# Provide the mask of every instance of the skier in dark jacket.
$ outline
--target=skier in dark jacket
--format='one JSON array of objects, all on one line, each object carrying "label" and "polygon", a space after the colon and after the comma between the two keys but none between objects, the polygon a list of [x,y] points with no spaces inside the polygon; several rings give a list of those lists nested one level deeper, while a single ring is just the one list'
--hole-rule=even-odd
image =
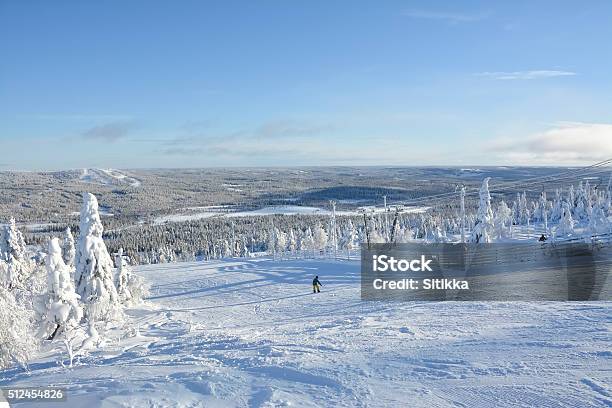
[{"label": "skier in dark jacket", "polygon": [[320,293],[320,286],[322,286],[318,278],[318,276],[315,276],[312,283],[313,285],[313,293]]}]

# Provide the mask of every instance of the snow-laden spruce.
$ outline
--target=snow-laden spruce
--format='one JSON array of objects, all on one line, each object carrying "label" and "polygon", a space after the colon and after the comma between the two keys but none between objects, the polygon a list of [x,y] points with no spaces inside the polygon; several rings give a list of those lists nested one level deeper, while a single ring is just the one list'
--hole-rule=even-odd
[{"label": "snow-laden spruce", "polygon": [[121,302],[127,305],[135,305],[141,303],[148,294],[149,292],[149,288],[143,278],[137,275],[133,274],[130,266],[127,261],[122,249],[121,247],[115,257],[116,273],[115,283],[117,289],[117,293]]},{"label": "snow-laden spruce", "polygon": [[300,250],[305,251],[311,250],[314,258],[315,252],[315,242],[314,240],[312,231],[310,227],[308,227],[305,231],[300,241]]},{"label": "snow-laden spruce", "polygon": [[314,244],[316,249],[323,250],[325,249],[328,243],[329,238],[327,233],[324,229],[320,224],[317,224],[314,229],[313,234]]},{"label": "snow-laden spruce", "polygon": [[75,243],[74,238],[71,231],[69,227],[67,227],[64,233],[63,239],[61,247],[62,251],[63,259],[66,265],[72,269],[75,265],[75,260],[76,254]]},{"label": "snow-laden spruce", "polygon": [[493,214],[491,206],[491,198],[488,185],[490,178],[486,177],[483,182],[479,194],[480,201],[476,218],[476,222],[471,232],[470,242],[475,243],[487,243],[491,242],[491,234],[493,226]]},{"label": "snow-laden spruce", "polygon": [[31,272],[32,265],[26,254],[26,243],[23,235],[16,227],[15,219],[11,218],[8,225],[3,228],[0,234],[0,260],[4,262],[2,267],[3,271],[1,278],[4,280],[8,289],[19,287],[23,287],[27,282],[27,278]]},{"label": "snow-laden spruce", "polygon": [[39,332],[40,336],[51,340],[61,333],[72,329],[78,326],[83,316],[82,308],[79,304],[80,295],[76,294],[69,267],[64,262],[58,238],[52,238],[49,242],[45,261],[48,280],[48,290],[46,295],[44,319]]},{"label": "snow-laden spruce", "polygon": [[105,244],[102,238],[103,228],[98,210],[98,203],[96,197],[89,193],[84,193],[80,217],[80,232],[77,251],[77,265],[75,273],[76,290],[85,306],[85,315],[92,321],[109,321],[121,317],[121,309],[113,278],[113,264]]},{"label": "snow-laden spruce", "polygon": [[555,233],[557,237],[570,235],[574,233],[574,227],[575,223],[571,212],[569,203],[565,202],[562,205],[562,212],[561,219],[556,229],[555,228]]},{"label": "snow-laden spruce", "polygon": [[357,232],[350,218],[347,222],[339,239],[339,245],[342,250],[346,250],[347,258],[350,259],[350,251],[354,249],[359,245],[357,245],[358,237]]},{"label": "snow-laden spruce", "polygon": [[13,293],[0,283],[0,368],[4,368],[9,366],[14,363],[21,364],[23,367],[36,350],[38,345],[32,333],[32,327],[33,313],[29,310],[25,308],[16,301]]}]

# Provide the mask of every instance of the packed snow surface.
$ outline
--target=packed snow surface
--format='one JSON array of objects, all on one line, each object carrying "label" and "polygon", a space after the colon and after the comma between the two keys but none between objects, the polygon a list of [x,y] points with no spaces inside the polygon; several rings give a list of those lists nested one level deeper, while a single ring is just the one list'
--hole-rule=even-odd
[{"label": "packed snow surface", "polygon": [[[152,283],[152,294],[147,305],[128,311],[130,327],[140,329],[133,335],[113,333],[106,347],[80,359],[73,369],[62,369],[57,362],[65,357],[59,345],[47,346],[25,372],[17,367],[0,372],[0,386],[54,385],[68,387],[68,402],[56,403],[58,407],[383,407],[612,407],[610,329],[612,304],[601,302],[581,303],[367,302],[360,300],[358,261],[302,260],[275,261],[261,258],[144,266],[136,270]],[[324,285],[320,294],[311,294],[311,280],[317,274]]]}]

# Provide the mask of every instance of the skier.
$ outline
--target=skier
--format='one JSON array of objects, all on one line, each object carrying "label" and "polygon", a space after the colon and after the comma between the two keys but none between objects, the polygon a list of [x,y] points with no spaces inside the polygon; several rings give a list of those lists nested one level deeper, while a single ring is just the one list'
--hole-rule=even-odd
[{"label": "skier", "polygon": [[320,286],[322,286],[321,282],[319,281],[318,276],[315,276],[312,283],[313,285],[313,293],[320,293]]},{"label": "skier", "polygon": [[544,242],[548,239],[547,238],[543,233],[539,239],[539,242]]}]

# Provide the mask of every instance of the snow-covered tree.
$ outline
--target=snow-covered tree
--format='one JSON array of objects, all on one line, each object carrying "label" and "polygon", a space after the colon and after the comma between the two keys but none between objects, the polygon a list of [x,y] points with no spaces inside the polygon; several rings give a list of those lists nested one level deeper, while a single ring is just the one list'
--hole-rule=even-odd
[{"label": "snow-covered tree", "polygon": [[23,367],[37,348],[37,343],[35,338],[32,333],[32,313],[17,303],[12,292],[0,283],[0,368],[5,368],[14,363],[21,364]]},{"label": "snow-covered tree", "polygon": [[16,287],[23,287],[33,269],[33,265],[27,257],[25,240],[23,234],[17,229],[15,221],[12,217],[7,225],[3,228],[0,237],[0,259],[7,263],[5,280],[9,289]]},{"label": "snow-covered tree", "polygon": [[105,244],[102,238],[103,229],[98,210],[98,203],[96,197],[89,193],[84,193],[80,217],[80,232],[77,251],[77,267],[75,273],[75,280],[77,292],[86,306],[85,313],[90,320],[99,321],[106,321],[113,320],[121,315],[120,305],[113,280],[113,264]]},{"label": "snow-covered tree", "polygon": [[287,234],[277,228],[275,228],[275,240],[276,250],[281,254],[281,258],[287,249]]},{"label": "snow-covered tree", "polygon": [[297,250],[298,245],[298,241],[296,237],[295,233],[293,229],[290,229],[288,234],[287,243],[287,248],[291,255],[292,256],[294,255],[296,250]]},{"label": "snow-covered tree", "polygon": [[561,191],[558,189],[556,189],[555,194],[555,198],[553,202],[551,213],[549,218],[551,222],[556,222],[560,220],[562,215],[562,202]]},{"label": "snow-covered tree", "polygon": [[513,202],[511,210],[512,212],[512,221],[513,225],[519,225],[520,223],[520,195],[521,194],[517,193],[517,199]]},{"label": "snow-covered tree", "polygon": [[495,237],[499,239],[509,237],[510,235],[510,230],[512,227],[512,211],[503,200],[498,204],[497,210],[494,217],[494,233]]},{"label": "snow-covered tree", "polygon": [[72,268],[75,266],[75,258],[76,254],[75,243],[74,238],[71,231],[69,227],[67,227],[64,233],[62,244],[61,246],[64,263],[69,267]]},{"label": "snow-covered tree", "polygon": [[548,203],[546,193],[544,190],[541,194],[539,199],[535,206],[533,214],[534,221],[541,222],[545,222],[547,218]]},{"label": "snow-covered tree", "polygon": [[1,240],[0,241],[0,258],[8,262],[11,256],[16,260],[20,262],[24,260],[26,256],[26,247],[25,240],[22,233],[17,229],[15,219],[11,218],[8,225],[4,227]]},{"label": "snow-covered tree", "polygon": [[589,220],[589,233],[592,235],[596,235],[610,232],[610,223],[603,208],[597,204],[592,211],[592,214]]},{"label": "snow-covered tree", "polygon": [[526,193],[524,192],[518,195],[519,202],[518,203],[518,224],[525,225],[529,225],[531,215],[527,201]]},{"label": "snow-covered tree", "polygon": [[314,229],[313,234],[315,248],[319,250],[325,250],[326,247],[328,242],[328,235],[327,233],[320,224],[317,224]]},{"label": "snow-covered tree", "polygon": [[370,243],[373,244],[377,244],[386,243],[386,239],[383,232],[377,229],[373,229],[370,233]]},{"label": "snow-covered tree", "polygon": [[573,218],[578,221],[588,221],[589,212],[589,208],[593,208],[592,207],[589,190],[589,184],[584,185],[581,181],[576,189],[575,200],[575,205],[573,209]]},{"label": "snow-covered tree", "polygon": [[273,256],[274,259],[276,256],[276,238],[275,229],[272,223],[270,230],[268,231],[267,244],[267,250],[268,254]]},{"label": "snow-covered tree", "polygon": [[444,243],[449,241],[445,230],[444,230],[438,225],[436,225],[432,230],[432,239],[434,243]]},{"label": "snow-covered tree", "polygon": [[562,235],[569,235],[574,233],[574,225],[575,225],[570,208],[569,203],[564,202],[562,206],[562,216],[556,229],[555,232],[557,236]]},{"label": "snow-covered tree", "polygon": [[130,266],[123,253],[123,249],[120,248],[115,258],[115,263],[117,271],[115,282],[120,301],[127,305],[133,305],[141,303],[148,294],[149,293],[149,289],[144,280],[140,276],[133,274]]},{"label": "snow-covered tree", "polygon": [[466,191],[465,186],[462,186],[460,190],[460,231],[461,243],[465,243],[465,236],[466,220],[465,199],[465,195]]},{"label": "snow-covered tree", "polygon": [[244,258],[246,258],[250,256],[250,252],[248,247],[245,241],[246,238],[243,237],[241,241],[241,245],[240,256]]},{"label": "snow-covered tree", "polygon": [[304,232],[300,240],[300,250],[303,251],[307,251],[311,250],[314,258],[316,248],[314,239],[312,231],[310,227],[308,227]]},{"label": "snow-covered tree", "polygon": [[414,240],[414,232],[408,227],[403,227],[398,229],[397,234],[396,242],[401,243],[406,243],[410,242]]},{"label": "snow-covered tree", "polygon": [[64,263],[58,238],[54,238],[49,241],[46,260],[46,266],[48,281],[48,289],[46,297],[44,318],[40,333],[45,338],[52,339],[57,335],[64,331],[68,331],[78,326],[83,316],[82,309],[78,303],[80,296],[76,294],[70,272],[70,268]]},{"label": "snow-covered tree", "polygon": [[470,238],[470,242],[475,243],[487,243],[491,242],[491,233],[493,226],[493,215],[491,207],[491,198],[488,185],[490,178],[486,177],[483,182],[479,194],[480,201],[475,224],[472,230]]},{"label": "snow-covered tree", "polygon": [[[222,257],[225,258],[229,258],[233,256],[232,249],[228,241],[227,240],[223,240],[222,243]],[[166,261],[169,262],[171,261]]]},{"label": "snow-covered tree", "polygon": [[358,237],[357,232],[351,220],[349,219],[344,228],[340,237],[339,244],[341,249],[347,250],[347,256],[350,256],[350,251],[356,248],[358,244]]}]

